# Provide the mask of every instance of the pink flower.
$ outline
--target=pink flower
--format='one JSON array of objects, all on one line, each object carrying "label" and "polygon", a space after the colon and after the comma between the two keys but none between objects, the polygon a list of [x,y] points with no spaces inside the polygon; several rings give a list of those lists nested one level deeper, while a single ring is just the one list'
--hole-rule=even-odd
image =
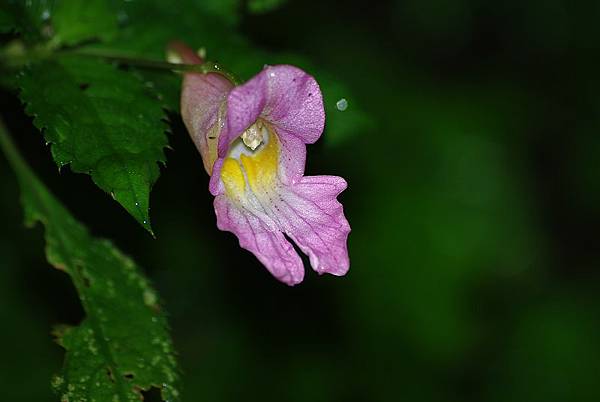
[{"label": "pink flower", "polygon": [[[252,252],[277,279],[289,285],[303,281],[304,269],[302,261],[287,237],[295,242],[302,251],[308,255],[313,269],[320,274],[327,273],[339,276],[346,274],[349,267],[347,240],[350,227],[343,213],[343,207],[335,198],[348,186],[343,178],[335,176],[304,176],[306,145],[317,141],[323,131],[325,118],[321,92],[315,79],[300,69],[289,65],[266,66],[261,72],[244,84],[235,86],[221,74],[186,73],[182,85],[181,111],[184,122],[202,157],[205,169],[211,176],[209,190],[215,197],[214,203],[218,229],[232,232],[238,237],[240,246]],[[193,64],[203,61],[187,47],[179,43],[172,46],[183,62]]]}]

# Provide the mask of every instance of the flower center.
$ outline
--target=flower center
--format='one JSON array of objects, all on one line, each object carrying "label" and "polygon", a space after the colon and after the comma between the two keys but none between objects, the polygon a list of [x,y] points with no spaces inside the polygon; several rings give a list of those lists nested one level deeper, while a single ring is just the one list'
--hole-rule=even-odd
[{"label": "flower center", "polygon": [[223,164],[221,172],[221,178],[228,194],[236,198],[244,196],[247,190],[259,195],[269,191],[273,186],[278,170],[279,144],[277,136],[265,123],[259,121],[246,130],[238,139],[231,144],[228,155]]},{"label": "flower center", "polygon": [[244,144],[253,151],[263,142],[264,138],[268,136],[268,131],[265,124],[260,120],[258,120],[242,133],[241,137]]}]

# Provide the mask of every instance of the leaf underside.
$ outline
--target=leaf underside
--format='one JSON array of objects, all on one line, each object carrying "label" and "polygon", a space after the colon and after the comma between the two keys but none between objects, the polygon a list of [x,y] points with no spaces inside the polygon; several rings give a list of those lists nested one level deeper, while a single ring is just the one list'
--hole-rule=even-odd
[{"label": "leaf underside", "polygon": [[20,78],[21,98],[26,105],[26,112],[34,117],[34,124],[45,132],[45,140],[51,144],[52,155],[59,168],[69,164],[73,171],[90,174],[94,182],[105,191],[109,193],[139,222],[150,232],[149,213],[149,193],[159,174],[158,162],[165,162],[163,150],[167,143],[160,100],[134,75],[102,61],[82,56],[62,55],[44,63],[33,65]]}]

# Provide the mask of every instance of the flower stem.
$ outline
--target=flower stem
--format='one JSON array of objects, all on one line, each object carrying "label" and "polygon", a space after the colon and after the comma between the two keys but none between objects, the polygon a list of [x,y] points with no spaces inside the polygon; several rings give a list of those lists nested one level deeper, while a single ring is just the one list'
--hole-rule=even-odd
[{"label": "flower stem", "polygon": [[113,51],[106,51],[102,49],[86,48],[77,48],[79,49],[65,50],[63,52],[85,56],[96,57],[122,64],[143,68],[174,71],[184,73],[199,73],[203,74],[212,73],[216,73],[222,75],[236,85],[239,85],[239,80],[231,73],[215,62],[207,61],[201,64],[195,64],[173,63],[165,61],[140,58],[125,54]]},{"label": "flower stem", "polygon": [[3,153],[6,159],[15,172],[19,177],[27,176],[28,174],[26,163],[17,149],[10,136],[2,118],[0,118],[0,155]]},{"label": "flower stem", "polygon": [[4,49],[0,49],[0,63],[10,68],[20,68],[27,64],[41,61],[52,58],[61,54],[70,54],[91,57],[100,58],[117,63],[141,68],[162,70],[171,72],[208,74],[209,73],[218,73],[229,80],[237,86],[240,82],[237,77],[222,67],[218,63],[207,61],[201,64],[193,64],[173,63],[165,61],[141,58],[117,51],[82,47],[62,49],[55,49],[49,46],[39,45],[32,48],[26,48],[21,41],[17,40],[10,43]]}]

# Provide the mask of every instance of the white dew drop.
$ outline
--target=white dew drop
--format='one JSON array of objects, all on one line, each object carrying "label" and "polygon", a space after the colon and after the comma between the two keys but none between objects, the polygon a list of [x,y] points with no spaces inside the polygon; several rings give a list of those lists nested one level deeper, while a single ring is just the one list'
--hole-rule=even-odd
[{"label": "white dew drop", "polygon": [[344,111],[346,110],[348,106],[348,101],[344,98],[342,98],[336,102],[336,108],[340,111]]},{"label": "white dew drop", "polygon": [[52,378],[51,382],[51,386],[56,389],[57,389],[62,386],[64,382],[64,378],[62,376],[56,375]]},{"label": "white dew drop", "polygon": [[153,307],[157,304],[158,298],[156,294],[151,290],[149,289],[145,289],[143,293],[143,300],[145,305],[149,307]]}]

